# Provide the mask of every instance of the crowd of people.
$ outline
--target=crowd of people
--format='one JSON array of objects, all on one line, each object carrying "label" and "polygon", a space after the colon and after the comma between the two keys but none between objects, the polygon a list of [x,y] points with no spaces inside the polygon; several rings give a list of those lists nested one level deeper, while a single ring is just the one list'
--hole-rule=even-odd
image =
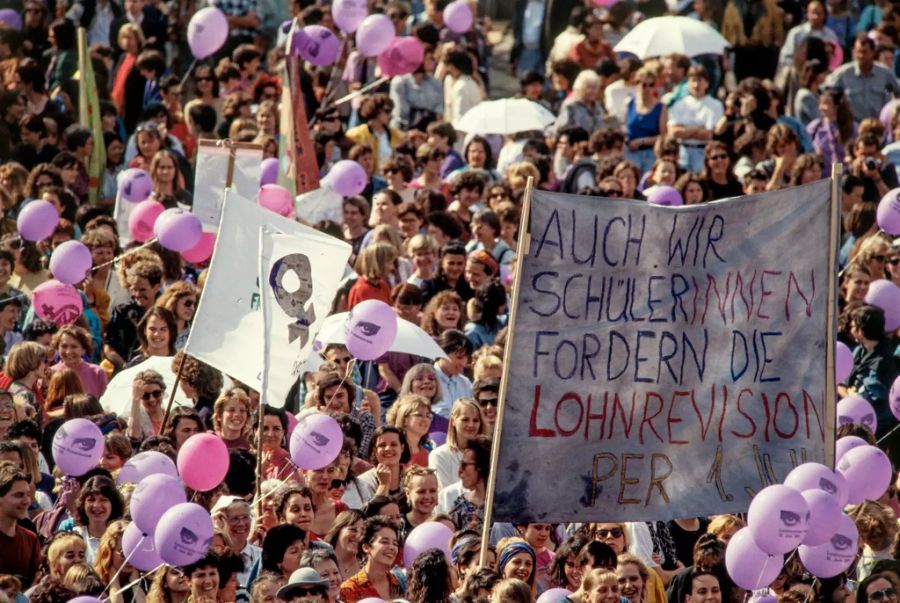
[{"label": "crowd of people", "polygon": [[[884,311],[864,302],[870,282],[884,278],[900,286],[900,244],[876,227],[876,202],[897,185],[900,166],[900,60],[900,6],[886,0],[791,0],[670,2],[664,10],[698,19],[720,31],[733,46],[725,55],[638,57],[614,52],[614,46],[655,4],[524,0],[514,7],[510,64],[524,96],[558,116],[548,128],[502,136],[454,129],[455,120],[496,93],[498,73],[490,67],[496,31],[486,17],[462,35],[444,27],[445,0],[371,0],[368,9],[388,15],[399,35],[416,36],[425,47],[424,61],[412,74],[394,77],[340,105],[332,101],[379,78],[378,62],[349,47],[334,68],[303,64],[296,84],[310,121],[317,167],[324,176],[339,159],[356,160],[370,177],[362,194],[342,199],[342,219],[312,225],[352,245],[353,252],[333,311],[345,311],[366,300],[382,300],[434,339],[447,357],[434,360],[394,351],[371,363],[357,362],[342,344],[325,346],[319,368],[301,376],[283,404],[262,405],[254,389],[183,353],[209,263],[193,263],[157,244],[124,243],[115,214],[117,177],[124,168],[146,169],[154,183],[151,197],[169,208],[191,209],[197,141],[224,138],[261,145],[265,159],[277,157],[289,21],[336,30],[329,1],[210,0],[228,16],[228,41],[214,57],[194,63],[184,37],[187,21],[202,4],[181,0],[1,0],[0,22],[0,350],[0,602],[58,603],[83,595],[127,603],[342,602],[404,599],[413,602],[529,602],[556,587],[570,593],[556,600],[587,603],[738,603],[746,597],[724,571],[724,550],[743,518],[729,515],[645,522],[491,525],[486,566],[479,557],[523,194],[529,179],[540,189],[598,197],[644,200],[654,186],[673,186],[687,205],[801,185],[830,175],[832,163],[842,163],[840,339],[854,350],[854,366],[839,395],[862,395],[877,409],[878,434],[856,425],[840,425],[839,435],[856,435],[882,446],[900,465],[900,443],[887,394],[898,373],[897,333],[886,332]],[[210,512],[216,529],[207,555],[188,566],[139,571],[129,564],[122,546],[134,484],[117,478],[124,464],[139,451],[158,451],[174,459],[187,438],[204,431],[218,435],[230,451],[225,481],[211,491],[187,493]],[[897,603],[900,583],[899,497],[892,486],[882,498],[849,509],[860,531],[860,559],[845,575],[814,580],[792,556],[767,593],[789,603]],[[59,325],[36,316],[31,293],[51,277],[47,261],[55,248],[78,239],[91,251],[94,269],[79,286],[85,309],[73,324]],[[321,470],[301,470],[286,449],[293,414],[330,413],[345,432],[340,456]],[[102,428],[106,448],[98,467],[74,479],[55,467],[50,443],[63,422],[84,417]],[[85,28],[98,89],[103,140],[78,120],[77,28]],[[451,559],[434,549],[405,564],[403,538],[424,522],[441,522],[452,530]],[[52,235],[38,242],[19,236],[16,219],[25,206],[39,198],[55,204],[61,218]],[[130,367],[137,370],[121,417],[99,404],[111,379]],[[177,386],[194,405],[165,408],[174,383],[141,363],[161,358],[182,376]],[[92,200],[87,166],[96,144],[107,150],[101,194]]]}]

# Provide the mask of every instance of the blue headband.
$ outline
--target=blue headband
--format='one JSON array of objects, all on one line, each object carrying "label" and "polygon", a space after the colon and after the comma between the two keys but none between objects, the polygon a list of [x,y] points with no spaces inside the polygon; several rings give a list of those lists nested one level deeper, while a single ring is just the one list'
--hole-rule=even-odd
[{"label": "blue headband", "polygon": [[532,547],[524,541],[517,541],[509,544],[500,552],[498,562],[498,572],[502,575],[506,565],[514,556],[520,553],[526,553],[531,557],[533,564],[536,560],[536,556]]},{"label": "blue headband", "polygon": [[451,558],[452,564],[456,565],[458,561],[459,554],[464,546],[469,543],[475,541],[480,540],[474,536],[470,536],[461,539],[454,545],[451,551]]}]

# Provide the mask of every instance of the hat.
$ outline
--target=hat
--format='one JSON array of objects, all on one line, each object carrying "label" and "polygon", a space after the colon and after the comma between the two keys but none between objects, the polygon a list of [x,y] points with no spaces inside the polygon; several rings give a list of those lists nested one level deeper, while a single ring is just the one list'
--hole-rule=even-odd
[{"label": "hat", "polygon": [[247,504],[249,506],[248,502],[242,498],[232,495],[224,495],[219,497],[209,513],[213,514],[219,511],[223,511],[234,504],[239,503]]},{"label": "hat", "polygon": [[308,567],[304,567],[296,570],[291,575],[287,584],[278,589],[276,597],[284,601],[289,601],[301,587],[318,586],[328,589],[329,581],[322,578],[320,574],[313,569]]}]

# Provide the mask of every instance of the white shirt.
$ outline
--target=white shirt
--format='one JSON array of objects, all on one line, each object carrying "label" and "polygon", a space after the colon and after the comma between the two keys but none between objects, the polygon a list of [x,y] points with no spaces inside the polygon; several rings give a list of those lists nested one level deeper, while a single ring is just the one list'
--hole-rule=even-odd
[{"label": "white shirt", "polygon": [[429,459],[428,464],[430,468],[435,470],[439,488],[444,488],[459,480],[458,474],[463,454],[460,451],[450,448],[448,444],[442,444],[434,449],[429,455]]},{"label": "white shirt", "polygon": [[472,382],[465,375],[447,376],[436,361],[434,365],[441,388],[442,398],[432,405],[432,412],[449,419],[453,403],[460,398],[473,398]]},{"label": "white shirt", "polygon": [[628,85],[622,80],[617,80],[605,88],[604,95],[604,105],[609,114],[616,118],[621,123],[627,122],[627,109],[628,101],[636,95],[636,87]]},{"label": "white shirt", "polygon": [[642,522],[627,522],[624,524],[627,532],[628,552],[638,557],[650,568],[658,567],[660,565],[653,560],[653,543],[650,531],[646,523]]},{"label": "white shirt", "polygon": [[457,481],[441,489],[438,495],[438,512],[448,514],[452,509],[454,503],[457,499],[465,490],[462,485],[461,481],[457,480]]},{"label": "white shirt", "polygon": [[700,127],[711,132],[724,113],[723,104],[718,100],[708,95],[698,99],[692,95],[688,95],[675,103],[668,111],[668,127],[679,126],[692,128]]},{"label": "white shirt", "polygon": [[461,75],[457,80],[448,74],[444,79],[444,122],[452,123],[460,118],[470,109],[481,102],[482,98],[481,89],[471,76]]},{"label": "white shirt", "polygon": [[260,560],[262,551],[259,546],[247,543],[240,553],[241,558],[244,564],[244,570],[237,574],[237,580],[240,586],[247,588],[250,575],[254,568]]}]

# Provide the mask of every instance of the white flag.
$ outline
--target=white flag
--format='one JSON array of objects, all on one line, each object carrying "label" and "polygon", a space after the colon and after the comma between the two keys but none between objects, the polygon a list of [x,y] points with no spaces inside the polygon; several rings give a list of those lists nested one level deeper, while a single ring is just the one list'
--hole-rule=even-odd
[{"label": "white flag", "polygon": [[321,237],[299,236],[277,233],[269,227],[263,227],[260,231],[261,258],[259,275],[266,342],[263,383],[266,390],[266,402],[277,407],[283,406],[287,393],[302,372],[306,359],[312,350],[315,337],[330,311],[332,302],[341,282],[342,272],[339,268],[347,262],[350,252],[350,246],[337,247]]},{"label": "white flag", "polygon": [[260,177],[263,154],[262,146],[242,143],[233,143],[230,148],[213,141],[201,140],[198,145],[195,172],[195,179],[192,212],[200,218],[205,232],[215,232],[219,224],[222,209],[225,199],[224,192],[230,171],[231,181],[231,192],[247,199],[255,200],[260,187]]},{"label": "white flag", "polygon": [[[185,350],[189,354],[256,389],[260,388],[263,369],[263,320],[260,306],[259,261],[259,229],[267,224],[275,231],[315,241],[333,251],[334,262],[328,268],[339,276],[343,274],[345,264],[351,252],[351,247],[342,241],[264,209],[231,190],[223,207],[217,243],[205,285]],[[269,400],[280,406],[282,401],[273,397]],[[328,310],[323,308],[323,319]]]}]

